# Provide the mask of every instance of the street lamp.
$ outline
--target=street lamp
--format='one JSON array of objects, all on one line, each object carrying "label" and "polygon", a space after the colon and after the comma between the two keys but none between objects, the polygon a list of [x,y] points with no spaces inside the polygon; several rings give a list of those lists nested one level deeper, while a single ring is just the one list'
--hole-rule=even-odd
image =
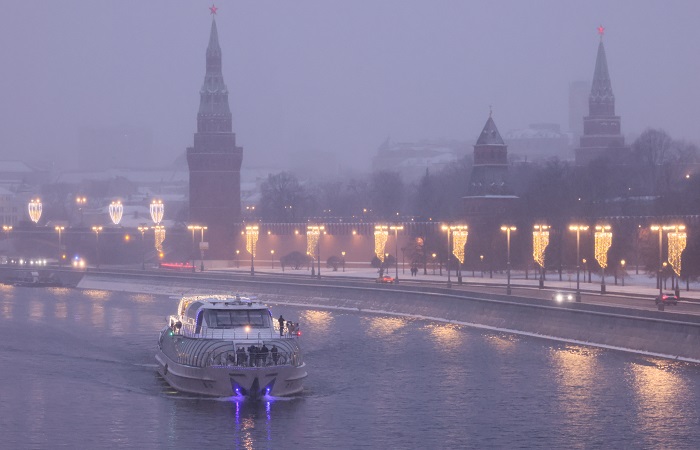
[{"label": "street lamp", "polygon": [[506,232],[507,240],[507,295],[511,295],[511,269],[510,248],[510,235],[512,231],[516,231],[516,227],[511,225],[501,225],[501,230]]},{"label": "street lamp", "polygon": [[623,258],[620,263],[621,267],[621,276],[622,286],[626,285],[625,284],[625,266],[626,262]]},{"label": "street lamp", "polygon": [[239,268],[240,268],[240,262],[239,258],[240,254],[240,250],[237,249],[236,252],[236,267]]},{"label": "street lamp", "polygon": [[569,228],[570,231],[576,231],[576,263],[577,275],[576,298],[576,302],[581,302],[580,283],[580,232],[588,230],[589,226],[588,225],[570,225]]},{"label": "street lamp", "polygon": [[76,204],[78,205],[78,209],[80,217],[80,225],[82,225],[83,221],[83,209],[88,199],[84,196],[79,196],[77,197],[76,198]]},{"label": "street lamp", "polygon": [[433,263],[433,275],[435,275],[436,271],[436,253],[432,253]]},{"label": "street lamp", "polygon": [[99,269],[100,265],[100,258],[99,237],[99,233],[102,231],[103,227],[101,226],[93,226],[91,231],[95,232],[96,236],[96,260],[97,258],[96,265],[97,269]]},{"label": "street lamp", "polygon": [[589,279],[588,281],[590,284],[590,271],[588,270],[587,263],[587,259],[583,257],[582,262],[584,266],[584,282],[586,282],[586,273],[588,272]]},{"label": "street lamp", "polygon": [[544,288],[544,275],[545,253],[547,247],[549,243],[549,226],[547,225],[538,224],[533,226],[533,257],[535,262],[539,265],[540,269],[539,287],[540,289]]},{"label": "street lamp", "polygon": [[58,262],[59,266],[62,266],[62,262],[61,243],[61,237],[62,231],[66,228],[63,226],[55,226],[55,229],[58,233]]},{"label": "street lamp", "polygon": [[250,253],[251,257],[251,265],[250,272],[251,276],[255,274],[254,267],[254,261],[256,249],[256,246],[259,234],[259,227],[256,225],[250,225],[245,227],[246,241],[246,250]]},{"label": "street lamp", "polygon": [[346,252],[344,251],[341,252],[342,258],[342,271],[345,272],[345,258]]},{"label": "street lamp", "polygon": [[[399,283],[398,270],[398,231],[403,230],[405,226],[401,225],[391,225],[393,226],[389,226],[389,229],[394,231],[395,233],[395,278],[394,282],[397,284]],[[448,288],[449,286],[449,280],[448,282]]]},{"label": "street lamp", "polygon": [[612,242],[612,236],[611,227],[608,225],[600,225],[595,227],[596,230],[594,234],[594,244],[595,256],[601,268],[601,294],[606,294],[605,279],[605,269],[607,266],[607,254]]},{"label": "street lamp", "polygon": [[10,250],[10,247],[9,234],[13,227],[10,225],[3,225],[2,228],[6,236],[7,246],[7,251],[9,254]]},{"label": "street lamp", "polygon": [[[316,250],[318,270],[316,275],[320,280],[321,276],[320,248],[320,237],[324,232],[326,226],[320,225],[307,225],[307,253],[313,257],[314,250]],[[313,263],[312,259],[312,276],[314,276]]]},{"label": "street lamp", "polygon": [[271,267],[273,271],[274,269],[274,255],[275,251],[274,250],[270,250],[271,256]]},{"label": "street lamp", "polygon": [[137,230],[141,233],[142,239],[142,270],[145,270],[145,241],[144,236],[145,232],[150,228],[144,223],[138,226]]}]

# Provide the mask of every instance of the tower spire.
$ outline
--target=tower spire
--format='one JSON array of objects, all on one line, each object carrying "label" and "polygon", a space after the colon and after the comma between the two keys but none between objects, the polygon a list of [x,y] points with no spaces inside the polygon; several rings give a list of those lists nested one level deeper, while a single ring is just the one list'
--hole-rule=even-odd
[{"label": "tower spire", "polygon": [[589,101],[589,113],[592,115],[605,115],[614,116],[615,112],[614,108],[615,101],[610,78],[605,50],[602,38],[605,29],[601,26],[597,28],[601,38],[599,43],[594,72]]},{"label": "tower spire", "polygon": [[200,106],[198,116],[198,132],[232,132],[232,119],[228,99],[228,91],[223,79],[222,68],[222,53],[219,43],[217,26],[215,18],[217,8],[213,4],[210,8],[212,19],[209,40],[206,52],[206,69],[205,78],[200,93]]}]

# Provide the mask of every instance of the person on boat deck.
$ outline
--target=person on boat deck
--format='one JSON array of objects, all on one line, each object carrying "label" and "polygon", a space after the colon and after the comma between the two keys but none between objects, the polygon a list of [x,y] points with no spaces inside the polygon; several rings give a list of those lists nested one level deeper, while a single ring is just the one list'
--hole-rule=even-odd
[{"label": "person on boat deck", "polygon": [[236,349],[237,365],[241,366],[245,366],[247,357],[245,348],[240,346]]},{"label": "person on boat deck", "polygon": [[290,336],[293,335],[293,334],[295,330],[295,324],[291,321],[287,321],[287,324],[288,332]]},{"label": "person on boat deck", "polygon": [[233,365],[235,365],[236,362],[234,354],[230,353],[228,353],[227,356],[227,362],[229,362]]},{"label": "person on boat deck", "polygon": [[248,349],[249,357],[249,366],[255,366],[257,362],[257,349],[255,345],[251,345]]},{"label": "person on boat deck", "polygon": [[261,349],[261,354],[262,364],[263,366],[267,365],[269,350],[265,344],[263,342],[263,345]]},{"label": "person on boat deck", "polygon": [[278,359],[279,359],[278,350],[274,343],[270,351],[272,359],[274,365],[277,365]]},{"label": "person on boat deck", "polygon": [[281,314],[278,320],[280,333],[280,337],[284,336],[283,335],[285,321],[282,315]]}]

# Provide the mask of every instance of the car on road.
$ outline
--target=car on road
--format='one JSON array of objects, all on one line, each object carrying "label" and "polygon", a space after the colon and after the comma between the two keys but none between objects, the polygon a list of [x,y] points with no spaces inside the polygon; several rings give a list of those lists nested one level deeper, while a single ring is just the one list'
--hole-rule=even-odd
[{"label": "car on road", "polygon": [[569,302],[574,301],[574,295],[571,293],[561,292],[557,292],[553,294],[553,298],[556,302],[561,303],[567,301]]},{"label": "car on road", "polygon": [[379,277],[376,280],[377,283],[394,283],[395,281],[393,277],[386,275]]},{"label": "car on road", "polygon": [[661,304],[668,305],[677,305],[678,301],[678,297],[673,293],[663,293],[655,298],[655,304],[657,305]]}]

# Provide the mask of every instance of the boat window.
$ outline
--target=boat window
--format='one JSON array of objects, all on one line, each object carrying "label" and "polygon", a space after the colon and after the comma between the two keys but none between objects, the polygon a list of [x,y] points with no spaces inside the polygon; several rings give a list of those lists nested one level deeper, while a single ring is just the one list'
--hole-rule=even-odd
[{"label": "boat window", "polygon": [[252,327],[259,327],[266,328],[270,326],[270,318],[266,310],[207,310],[206,321],[209,327],[218,328],[225,328],[242,327],[248,325]]}]

